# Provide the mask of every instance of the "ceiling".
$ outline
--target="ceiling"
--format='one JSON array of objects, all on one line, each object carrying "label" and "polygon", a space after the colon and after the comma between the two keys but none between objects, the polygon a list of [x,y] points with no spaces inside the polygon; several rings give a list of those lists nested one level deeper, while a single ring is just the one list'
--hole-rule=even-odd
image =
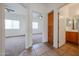
[{"label": "ceiling", "polygon": [[[8,13],[11,13],[21,15],[25,15],[26,12],[24,7],[21,5],[17,3],[8,3],[4,4],[5,6],[5,8],[10,9],[15,11],[13,13],[12,11]],[[6,12],[7,12],[7,11],[6,10]]]},{"label": "ceiling", "polygon": [[[52,8],[58,8],[68,3],[34,3],[37,4],[41,4],[47,7],[52,6]],[[22,5],[26,6],[30,4],[35,4],[33,3],[22,3]]]},{"label": "ceiling", "polygon": [[65,5],[67,3],[47,3],[46,5],[48,8],[48,12],[55,9],[58,9]]},{"label": "ceiling", "polygon": [[69,14],[72,16],[74,16],[79,15],[79,3],[74,3],[67,5],[67,6],[69,10]]},{"label": "ceiling", "polygon": [[53,8],[57,8],[61,7],[67,3],[45,3],[46,6],[52,6]]},{"label": "ceiling", "polygon": [[[28,5],[33,3],[21,3],[23,4],[19,3],[5,3],[4,5],[6,6],[4,7],[12,10],[15,10],[15,12],[11,12],[9,13],[13,13],[21,15],[25,15],[26,12],[25,7],[30,6]],[[59,8],[67,3],[39,3],[43,5],[47,8],[48,12],[49,11],[55,8]],[[37,4],[38,4],[38,3],[37,2]]]}]

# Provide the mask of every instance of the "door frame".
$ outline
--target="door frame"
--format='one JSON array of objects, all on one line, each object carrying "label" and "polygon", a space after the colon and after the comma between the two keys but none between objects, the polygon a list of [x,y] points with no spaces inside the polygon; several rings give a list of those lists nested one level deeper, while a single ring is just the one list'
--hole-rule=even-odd
[{"label": "door frame", "polygon": [[[43,17],[41,13],[42,12],[40,12],[36,10],[32,10],[31,16],[32,14],[31,18],[32,16],[32,20],[31,24],[33,21],[33,13],[37,13],[42,17]],[[41,35],[42,33],[42,37],[41,41],[42,39],[41,43],[43,43],[43,35],[44,35],[42,30]],[[32,47],[34,45],[33,42],[33,38],[32,41]],[[43,21],[41,18],[40,21]],[[31,26],[32,28],[32,23]],[[33,32],[33,28],[32,31]],[[33,33],[31,34],[33,35]],[[43,26],[44,26],[44,25],[43,24]],[[37,44],[38,44],[38,43],[37,42]]]}]

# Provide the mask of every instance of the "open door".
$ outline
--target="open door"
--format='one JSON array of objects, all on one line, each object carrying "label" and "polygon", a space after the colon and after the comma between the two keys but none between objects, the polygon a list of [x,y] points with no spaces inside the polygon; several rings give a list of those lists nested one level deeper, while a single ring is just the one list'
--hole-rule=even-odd
[{"label": "open door", "polygon": [[54,23],[54,12],[53,11],[49,13],[48,14],[48,43],[49,45],[53,45],[53,35],[54,31],[53,33]]},{"label": "open door", "polygon": [[58,41],[58,47],[59,47],[63,46],[66,42],[66,34],[65,36],[66,32],[65,34],[66,30],[66,15],[65,17],[66,12],[65,13],[64,8],[66,10],[66,8],[64,7],[60,9],[58,15],[58,24],[59,22],[58,27],[59,27],[58,30],[59,31],[58,38],[59,36]]}]

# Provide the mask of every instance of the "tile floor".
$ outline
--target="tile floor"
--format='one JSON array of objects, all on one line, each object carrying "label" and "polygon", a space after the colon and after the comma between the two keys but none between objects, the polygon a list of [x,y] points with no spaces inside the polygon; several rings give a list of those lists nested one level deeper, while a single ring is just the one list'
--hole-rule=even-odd
[{"label": "tile floor", "polygon": [[50,46],[46,43],[38,43],[40,44],[36,44],[34,45],[30,48],[23,51],[19,56],[79,56],[79,47],[76,45],[75,45],[68,43],[57,49],[56,49],[52,47],[48,47]]}]

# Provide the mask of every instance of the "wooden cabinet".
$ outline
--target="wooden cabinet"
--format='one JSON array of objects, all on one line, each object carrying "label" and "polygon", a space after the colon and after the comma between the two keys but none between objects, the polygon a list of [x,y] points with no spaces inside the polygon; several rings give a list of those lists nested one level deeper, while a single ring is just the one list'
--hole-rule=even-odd
[{"label": "wooden cabinet", "polygon": [[73,43],[78,44],[78,32],[66,32],[66,41],[69,42]]},{"label": "wooden cabinet", "polygon": [[79,44],[79,31],[78,33],[78,46]]}]

